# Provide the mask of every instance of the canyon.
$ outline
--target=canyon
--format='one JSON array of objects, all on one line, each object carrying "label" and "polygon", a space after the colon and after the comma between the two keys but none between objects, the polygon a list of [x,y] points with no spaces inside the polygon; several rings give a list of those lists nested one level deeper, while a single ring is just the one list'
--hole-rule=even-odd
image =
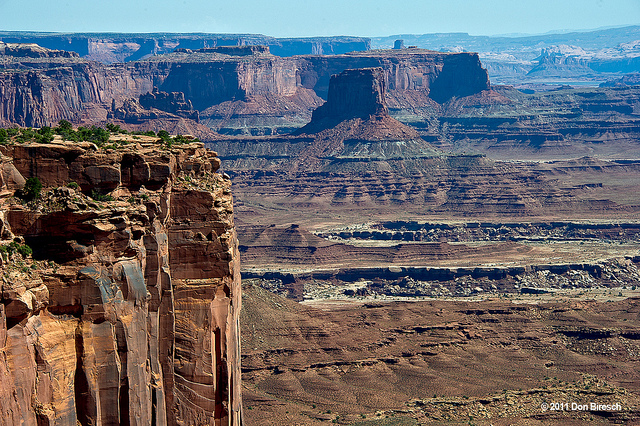
[{"label": "canyon", "polygon": [[590,82],[596,87],[600,82],[616,78],[616,74],[636,73],[640,71],[638,59],[638,43],[640,32],[638,25],[626,27],[536,35],[474,36],[464,33],[402,34],[368,38],[348,36],[336,37],[278,38],[257,34],[124,34],[78,33],[74,34],[0,31],[0,39],[6,43],[36,44],[48,49],[73,52],[84,58],[103,63],[130,62],[172,52],[177,49],[196,50],[206,48],[232,46],[268,46],[273,54],[283,57],[299,55],[330,55],[407,46],[441,52],[477,52],[491,75],[493,84],[533,85],[556,87],[565,84]]},{"label": "canyon", "polygon": [[[638,394],[633,377],[638,360],[638,283],[640,279],[638,200],[639,183],[635,104],[638,88],[602,89],[572,89],[530,94],[507,87],[495,87],[418,110],[402,110],[387,93],[387,80],[381,66],[344,71],[331,77],[327,102],[315,110],[308,124],[289,135],[221,138],[211,143],[225,160],[223,166],[234,180],[246,301],[242,335],[247,420],[272,425],[336,423],[358,425],[488,424],[609,424],[638,422]],[[555,400],[619,402],[621,409],[561,412],[540,408]]]},{"label": "canyon", "polygon": [[535,87],[539,90],[547,90],[565,85],[584,85],[596,87],[603,82],[616,78],[620,74],[633,74],[639,71],[638,39],[640,41],[640,27],[635,25],[615,28],[606,28],[589,31],[578,31],[562,32],[534,35],[518,34],[499,36],[476,36],[465,33],[408,34],[372,38],[371,43],[373,49],[390,49],[399,39],[408,45],[413,45],[420,48],[448,52],[477,52],[491,76],[492,83],[512,85],[519,87]]},{"label": "canyon", "polygon": [[136,100],[157,88],[161,92],[179,92],[199,113],[199,122],[220,133],[235,134],[268,134],[294,130],[306,124],[313,110],[319,106],[327,96],[330,76],[346,69],[381,66],[389,82],[390,93],[398,98],[414,99],[414,103],[441,102],[455,96],[465,96],[487,89],[490,84],[476,54],[443,54],[435,52],[409,50],[393,52],[355,52],[329,56],[315,55],[284,57],[272,55],[268,49],[238,46],[205,48],[196,50],[184,49],[125,64],[104,65],[78,57],[61,58],[52,53],[45,57],[7,51],[1,56],[0,91],[2,102],[0,122],[4,127],[12,124],[30,127],[50,126],[63,119],[76,123],[104,123],[109,113],[131,99]]},{"label": "canyon", "polygon": [[48,49],[74,52],[86,59],[106,63],[135,61],[149,56],[173,52],[177,49],[187,49],[194,50],[208,48],[230,46],[250,46],[257,45],[268,46],[275,55],[282,56],[289,56],[311,54],[337,54],[370,49],[371,39],[359,37],[322,37],[300,38],[278,38],[255,34],[205,34],[161,33],[157,34],[79,33],[68,34],[58,33],[18,32],[0,31],[0,39],[7,43],[25,44],[32,43]]},{"label": "canyon", "polygon": [[[197,141],[162,148],[160,140],[154,137],[111,136],[110,144],[100,148],[94,142],[70,142],[57,135],[50,143],[11,141],[0,146],[2,165],[0,203],[2,234],[0,326],[0,390],[1,424],[159,424],[166,425],[191,424],[242,425],[239,330],[241,291],[238,249],[229,180],[219,173],[220,159]],[[39,194],[33,192],[37,181]]]},{"label": "canyon", "polygon": [[[256,37],[199,38],[107,37],[97,51],[66,49],[59,34],[40,46],[17,44],[4,33],[0,67],[0,125],[44,127],[65,119],[82,126],[114,124],[130,131],[168,130],[180,144],[145,135],[114,136],[105,148],[82,142],[2,146],[4,194],[3,241],[14,243],[3,289],[5,352],[24,356],[3,369],[7,389],[30,389],[42,405],[28,406],[8,390],[1,401],[6,413],[25,413],[43,421],[132,421],[180,424],[203,422],[287,425],[336,423],[373,426],[432,424],[609,424],[638,422],[638,317],[640,178],[640,92],[630,76],[606,87],[542,86],[530,80],[568,67],[595,68],[590,58],[565,59],[576,51],[546,46],[535,73],[533,62],[508,86],[493,83],[499,64],[458,48],[446,53],[414,47],[371,51],[367,40],[329,46],[306,43],[293,57],[277,49],[282,40]],[[543,411],[540,404],[561,400],[622,405],[620,410],[572,412]],[[46,197],[37,204],[16,202],[16,191],[35,175],[45,178]],[[68,360],[53,362],[45,326],[67,330],[67,348],[55,347]],[[98,357],[110,357],[113,383],[92,382]],[[38,378],[65,367],[67,394]],[[118,420],[105,414],[104,404],[118,405]],[[32,258],[16,252],[23,244],[33,248]],[[64,188],[72,180],[79,188]]]}]

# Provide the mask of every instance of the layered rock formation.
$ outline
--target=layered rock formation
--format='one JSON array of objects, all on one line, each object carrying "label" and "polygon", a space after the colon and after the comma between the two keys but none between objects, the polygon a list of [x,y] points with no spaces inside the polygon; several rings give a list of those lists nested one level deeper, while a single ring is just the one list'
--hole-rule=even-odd
[{"label": "layered rock formation", "polygon": [[[0,203],[2,296],[0,302],[0,405],[3,424],[79,424],[242,425],[238,322],[240,306],[239,262],[229,181],[217,172],[221,161],[198,142],[163,150],[152,137],[111,143],[121,148],[103,150],[90,143],[69,143],[57,140],[49,144],[26,143],[1,146],[2,164]],[[33,184],[34,177],[43,184],[42,195],[29,202],[19,202],[20,189]],[[33,249],[33,260],[28,254],[27,245]]]},{"label": "layered rock formation", "polygon": [[185,118],[199,123],[199,115],[198,111],[194,110],[190,101],[185,101],[183,92],[176,92],[168,93],[159,91],[155,87],[152,92],[139,96],[139,100],[133,99],[126,99],[123,103],[121,107],[116,107],[116,103],[113,99],[112,108],[107,114],[107,120],[120,120],[125,123],[130,124],[142,124],[147,123],[152,120],[163,119],[171,119]]},{"label": "layered rock formation", "polygon": [[156,87],[152,92],[140,96],[139,101],[142,106],[148,109],[152,109],[153,108],[168,112],[185,118],[189,118],[199,122],[199,115],[197,111],[195,111],[191,102],[186,100],[183,92],[174,92],[170,93],[158,91]]},{"label": "layered rock formation", "polygon": [[406,109],[432,107],[451,98],[474,94],[489,88],[487,75],[475,54],[445,54],[415,49],[353,53],[329,56],[315,55],[284,58],[269,54],[266,49],[220,47],[198,51],[186,49],[127,64],[104,65],[77,58],[29,58],[3,57],[4,72],[0,73],[0,125],[44,126],[56,123],[61,119],[77,122],[93,123],[105,120],[114,100],[118,106],[128,99],[136,99],[156,88],[164,93],[183,92],[185,101],[198,110],[203,124],[227,134],[269,134],[287,132],[303,126],[310,120],[312,110],[318,107],[328,95],[330,76],[351,68],[381,67],[388,90],[389,103]]},{"label": "layered rock formation", "polygon": [[492,91],[449,102],[438,118],[431,114],[408,114],[406,110],[392,109],[390,114],[399,116],[418,130],[425,139],[439,148],[461,152],[473,152],[482,153],[494,159],[516,159],[551,160],[575,158],[586,156],[614,159],[634,159],[640,156],[637,140],[640,135],[640,118],[637,105],[640,101],[640,91],[639,87],[593,88],[569,88],[539,93],[527,94],[508,86],[494,86]]},{"label": "layered rock formation", "polygon": [[[234,178],[241,209],[248,215],[265,215],[279,223],[286,223],[284,218],[297,223],[301,212],[307,212],[310,217],[352,214],[356,219],[369,213],[394,217],[400,205],[404,214],[422,216],[426,214],[476,216],[537,216],[564,214],[588,214],[635,215],[639,203],[628,196],[629,188],[638,188],[637,161],[593,163],[593,158],[583,158],[575,163],[527,164],[495,161],[480,154],[444,152],[441,148],[450,148],[459,139],[484,138],[481,126],[497,128],[498,132],[532,134],[527,127],[507,124],[508,119],[499,120],[480,116],[482,109],[496,112],[515,107],[506,97],[495,91],[485,91],[480,94],[449,102],[442,106],[459,113],[475,113],[478,117],[443,119],[430,125],[440,125],[448,139],[435,138],[429,127],[416,130],[392,118],[386,111],[390,109],[382,100],[389,99],[380,92],[385,88],[380,67],[346,71],[333,78],[328,102],[316,111],[311,122],[297,132],[296,136],[220,139],[211,145],[226,158],[225,168]],[[595,109],[607,101],[596,95],[584,100]],[[562,124],[578,136],[580,131],[565,118]],[[274,206],[285,210],[275,216],[271,212]],[[624,127],[615,122],[607,127]],[[530,122],[544,118],[529,117]]]},{"label": "layered rock formation", "polygon": [[547,85],[559,85],[558,79],[566,79],[567,83],[590,81],[595,84],[616,74],[640,72],[640,60],[638,55],[640,47],[640,26],[631,26],[578,32],[512,37],[490,36],[474,36],[464,33],[442,33],[380,37],[372,39],[373,49],[391,48],[400,36],[408,44],[444,52],[461,52],[465,51],[478,52],[490,75],[492,84],[520,84],[528,82],[545,85],[545,77]]},{"label": "layered rock formation", "polygon": [[0,55],[3,55],[21,58],[27,57],[32,58],[52,58],[61,57],[66,58],[79,57],[78,53],[61,50],[54,50],[45,48],[33,43],[5,43],[0,40]]},{"label": "layered rock formation", "polygon": [[315,110],[312,115],[312,121],[316,123],[321,120],[333,120],[337,122],[353,118],[362,118],[367,119],[370,115],[388,113],[384,97],[385,93],[385,77],[382,68],[371,68],[369,69],[350,69],[331,77],[330,86],[326,103]]},{"label": "layered rock formation", "polygon": [[354,51],[369,50],[371,42],[369,38],[344,36],[330,37],[290,38],[277,38],[256,34],[172,34],[168,33],[156,34],[106,34],[86,33],[68,34],[25,32],[0,32],[0,39],[6,42],[17,43],[35,43],[51,49],[69,50],[89,59],[106,63],[132,61],[140,59],[146,56],[168,53],[176,49],[186,49],[195,50],[203,48],[234,46],[259,45],[269,46],[274,54],[281,56],[288,56],[310,54],[339,54]]}]

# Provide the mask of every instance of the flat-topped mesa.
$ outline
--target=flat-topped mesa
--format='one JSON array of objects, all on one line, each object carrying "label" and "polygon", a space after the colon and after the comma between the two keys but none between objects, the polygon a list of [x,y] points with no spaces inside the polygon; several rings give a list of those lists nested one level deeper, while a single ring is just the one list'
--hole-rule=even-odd
[{"label": "flat-topped mesa", "polygon": [[221,161],[200,142],[163,144],[154,137],[117,135],[102,149],[89,142],[66,142],[57,137],[50,143],[25,142],[0,145],[0,351],[0,406],[3,410],[2,424],[87,424],[242,425],[242,418],[238,319],[241,304],[238,248],[229,179],[217,172]]},{"label": "flat-topped mesa", "polygon": [[161,91],[154,87],[153,91],[140,96],[139,102],[144,108],[149,109],[153,108],[171,113],[181,117],[192,119],[197,122],[199,122],[199,115],[198,111],[194,110],[193,106],[190,100],[186,100],[183,92],[173,92],[169,93]]},{"label": "flat-topped mesa", "polygon": [[385,101],[385,77],[383,69],[379,67],[371,68],[347,69],[336,75],[331,75],[327,102],[315,110],[312,115],[312,122],[328,119],[337,122],[355,118],[361,118],[365,119],[372,115],[389,113]]},{"label": "flat-topped mesa", "polygon": [[4,55],[19,58],[77,58],[80,56],[75,52],[71,52],[63,50],[57,50],[45,48],[34,43],[5,43],[0,40],[0,55]]},{"label": "flat-topped mesa", "polygon": [[422,139],[416,130],[400,122],[389,115],[385,100],[385,72],[380,66],[371,68],[349,69],[331,77],[327,102],[313,112],[311,122],[298,131],[297,135],[304,138],[311,137],[313,141],[301,151],[288,167],[289,172],[301,172],[316,169],[344,173],[352,173],[356,170],[372,171],[392,168],[391,163],[405,170],[404,160],[419,161],[426,158],[440,157],[444,154]]},{"label": "flat-topped mesa", "polygon": [[[381,67],[385,78],[376,80],[386,86],[386,103],[394,116],[417,115],[430,117],[450,109],[443,105],[453,99],[478,94],[490,88],[487,72],[482,68],[478,55],[470,53],[445,53],[416,49],[408,49],[355,52],[329,56],[311,55],[284,58],[270,53],[263,46],[221,46],[199,50],[199,45],[189,47],[185,45],[167,54],[149,56],[133,63],[105,65],[79,58],[19,58],[3,55],[5,72],[0,74],[0,85],[4,94],[0,98],[0,125],[32,127],[52,126],[62,119],[78,124],[89,125],[101,121],[112,108],[112,99],[119,106],[129,99],[137,99],[155,88],[165,93],[181,92],[199,114],[201,124],[220,133],[232,135],[264,135],[289,133],[309,123],[312,112],[328,98],[331,76],[339,74],[346,69]],[[355,114],[361,113],[362,105],[347,103],[341,113],[346,113],[351,105],[356,107]],[[131,118],[138,123],[137,112],[132,110]],[[340,107],[340,103],[330,102],[328,106]],[[374,109],[378,108],[374,98],[371,102]],[[347,101],[351,95],[341,91]],[[270,51],[275,54],[275,46],[270,46]],[[169,129],[163,124],[155,127]]]},{"label": "flat-topped mesa", "polygon": [[[415,130],[389,116],[386,100],[385,72],[381,67],[349,69],[331,77],[327,101],[313,112],[311,122],[299,130],[298,134],[310,134],[317,133],[317,139],[331,140],[331,146],[336,142],[344,142],[345,146],[355,142],[384,142],[412,141],[421,140],[420,145],[429,146],[426,142],[422,141]],[[366,156],[369,149],[360,152]],[[358,151],[363,148],[358,144]]]},{"label": "flat-topped mesa", "polygon": [[258,54],[266,55],[270,54],[270,50],[269,46],[255,45],[246,45],[244,46],[219,46],[213,47],[203,48],[196,50],[196,52],[205,53],[216,53],[228,55],[233,56],[250,56]]}]

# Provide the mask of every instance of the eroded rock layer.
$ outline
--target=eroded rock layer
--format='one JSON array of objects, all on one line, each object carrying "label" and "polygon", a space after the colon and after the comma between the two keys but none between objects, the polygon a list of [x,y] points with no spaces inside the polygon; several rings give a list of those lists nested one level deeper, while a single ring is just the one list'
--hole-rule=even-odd
[{"label": "eroded rock layer", "polygon": [[[457,153],[446,152],[426,140],[414,129],[389,116],[384,71],[381,67],[346,70],[332,78],[327,102],[314,111],[312,121],[293,135],[274,137],[234,138],[218,139],[212,146],[226,158],[225,167],[234,177],[240,208],[248,215],[270,215],[271,209],[285,208],[276,215],[278,221],[289,212],[307,212],[311,215],[332,210],[335,216],[344,215],[351,210],[361,216],[367,211],[395,215],[398,208],[413,215],[440,214],[463,216],[493,215],[498,216],[531,216],[551,214],[636,214],[638,200],[623,195],[638,184],[637,161],[610,163],[587,157],[565,163],[531,164],[495,161],[481,154]],[[597,175],[600,183],[593,185],[593,178]]]},{"label": "eroded rock layer", "polygon": [[[0,63],[0,124],[14,124],[37,127],[54,124],[61,120],[94,123],[106,120],[108,111],[121,107],[126,100],[139,97],[157,88],[162,92],[180,92],[184,94],[183,102],[198,111],[203,124],[227,134],[264,134],[281,133],[299,128],[309,122],[312,110],[318,107],[328,95],[330,76],[349,68],[380,67],[388,84],[390,98],[407,108],[417,108],[425,104],[436,105],[449,99],[478,93],[489,88],[488,76],[475,53],[450,54],[414,49],[390,51],[355,52],[329,56],[315,55],[281,57],[271,54],[268,49],[219,48],[194,50],[179,48],[175,52],[125,64],[104,65],[76,57],[17,57],[5,55]],[[154,102],[154,107],[174,114],[174,105],[168,107],[161,102]]]},{"label": "eroded rock layer", "polygon": [[[68,143],[57,140],[49,144],[26,143],[1,147],[0,216],[2,227],[0,331],[0,425],[29,424],[242,425],[240,387],[238,322],[240,307],[240,282],[238,253],[229,180],[216,172],[221,161],[198,142],[164,150],[149,137],[105,151],[90,143]],[[13,196],[26,192],[31,178],[38,178],[43,185],[42,196],[26,203]],[[24,250],[27,245],[33,249],[33,259]]]},{"label": "eroded rock layer", "polygon": [[277,38],[256,34],[186,34],[182,33],[140,34],[117,34],[83,33],[69,34],[29,32],[0,32],[0,36],[4,41],[14,43],[35,43],[50,49],[70,50],[88,59],[106,63],[133,61],[151,55],[156,55],[171,52],[175,49],[195,50],[217,48],[230,48],[261,45],[268,46],[275,55],[288,56],[308,54],[337,54],[370,49],[371,42],[369,38],[344,36],[299,38]]},{"label": "eroded rock layer", "polygon": [[[639,300],[580,300],[572,297],[533,304],[495,299],[483,302],[434,300],[384,303],[376,301],[355,305],[325,304],[321,310],[290,301],[246,282],[243,315],[243,368],[246,403],[254,408],[247,412],[247,421],[262,425],[294,425],[356,424],[437,425],[470,423],[477,424],[543,424],[547,425],[588,424],[637,424],[640,419],[638,400]],[[584,411],[541,411],[541,403],[565,399],[619,405],[617,409]]]}]

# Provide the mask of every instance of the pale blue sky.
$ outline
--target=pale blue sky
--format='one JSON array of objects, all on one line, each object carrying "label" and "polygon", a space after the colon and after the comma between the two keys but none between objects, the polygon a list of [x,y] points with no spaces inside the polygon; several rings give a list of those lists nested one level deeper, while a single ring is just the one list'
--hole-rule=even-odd
[{"label": "pale blue sky", "polygon": [[465,32],[475,35],[491,35],[513,33],[539,34],[549,31],[591,29],[603,27],[640,24],[640,0],[367,0],[326,0],[311,2],[303,0],[235,0],[231,1],[205,0],[116,0],[107,1],[77,0],[0,0],[0,30],[22,30],[68,32],[196,32],[219,33],[258,33],[279,37],[322,36],[335,35],[376,36],[441,32]]}]

